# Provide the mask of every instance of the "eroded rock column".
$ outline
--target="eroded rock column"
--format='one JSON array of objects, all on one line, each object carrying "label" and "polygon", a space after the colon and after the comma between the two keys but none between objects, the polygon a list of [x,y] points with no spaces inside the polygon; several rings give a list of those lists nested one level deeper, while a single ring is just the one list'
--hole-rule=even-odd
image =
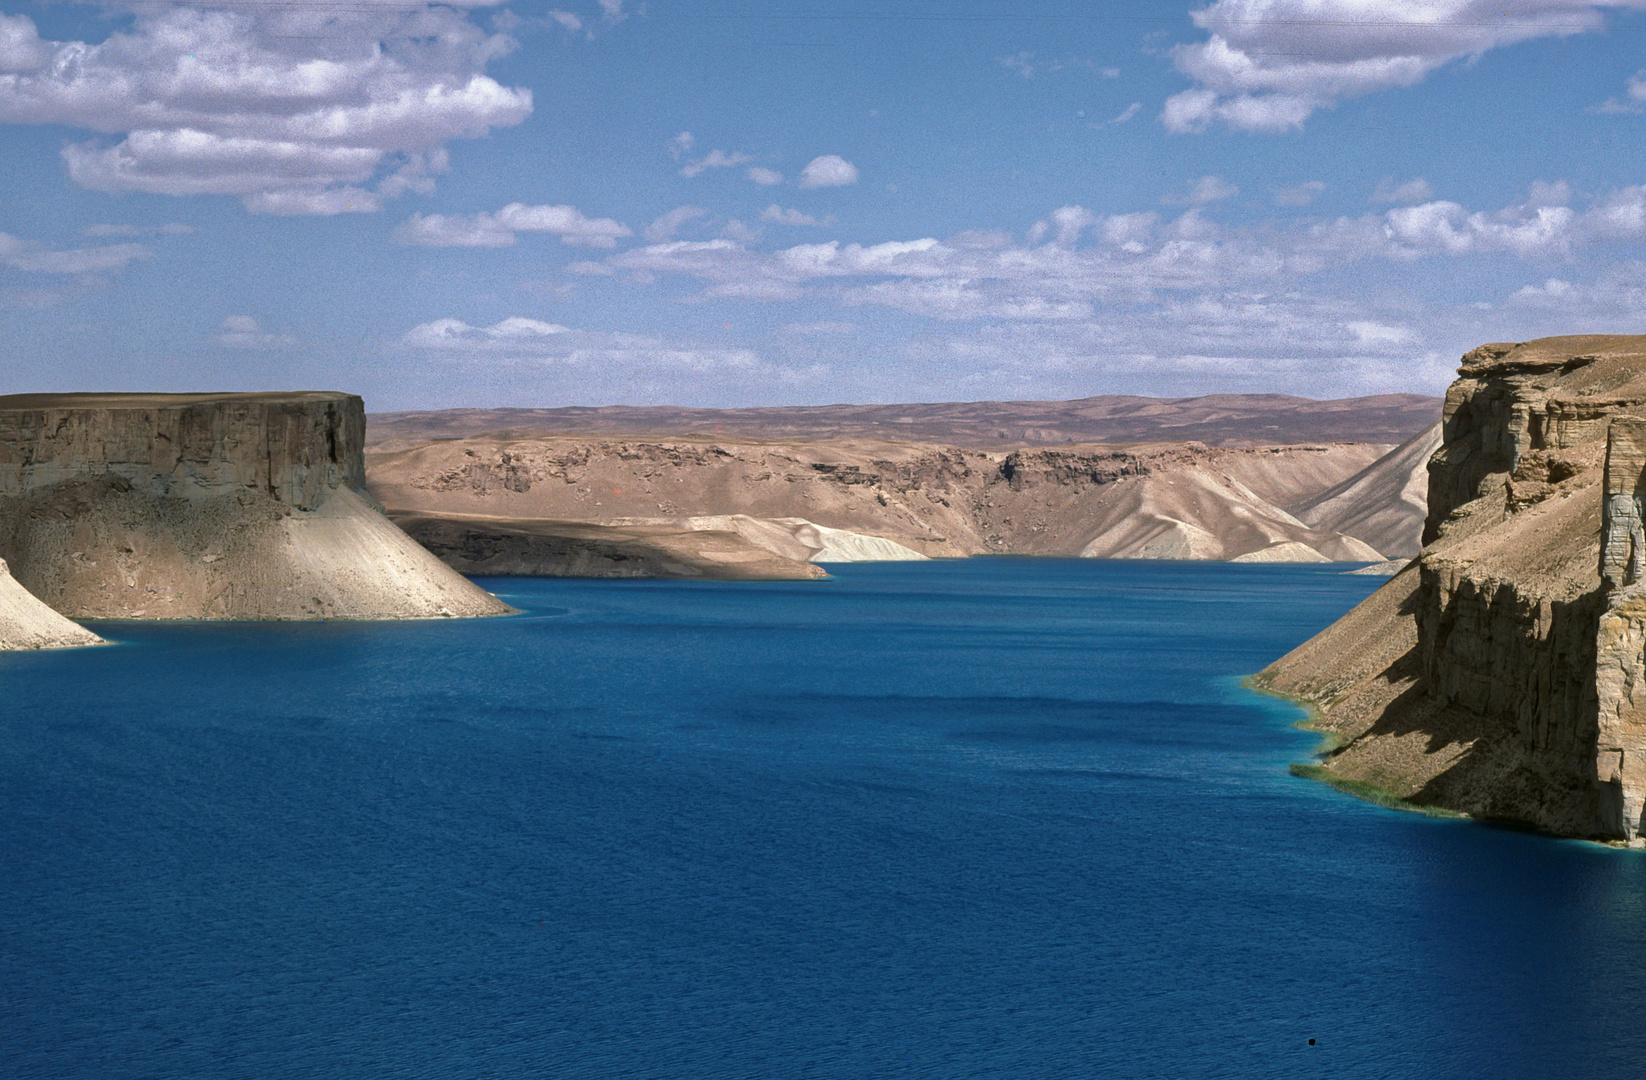
[{"label": "eroded rock column", "polygon": [[1596,779],[1602,790],[1600,828],[1633,841],[1643,830],[1642,812],[1646,804],[1646,585],[1641,584],[1646,556],[1646,533],[1643,529],[1643,496],[1646,490],[1646,418],[1614,417],[1609,428],[1604,473],[1600,570],[1606,604],[1598,623],[1596,642],[1597,737],[1595,763]]}]

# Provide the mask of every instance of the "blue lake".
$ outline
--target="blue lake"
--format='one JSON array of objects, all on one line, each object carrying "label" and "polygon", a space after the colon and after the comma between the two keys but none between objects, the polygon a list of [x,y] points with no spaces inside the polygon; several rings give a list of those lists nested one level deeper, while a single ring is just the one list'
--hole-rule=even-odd
[{"label": "blue lake", "polygon": [[829,582],[762,584],[483,580],[524,614],[506,619],[402,624],[96,624],[116,647],[0,658],[0,1077],[488,1077],[1633,1077],[1646,1071],[1646,860],[1638,853],[1381,810],[1286,773],[1314,747],[1291,706],[1242,691],[1237,683],[1347,610],[1379,582],[1314,567],[973,558],[969,561],[833,567]]}]

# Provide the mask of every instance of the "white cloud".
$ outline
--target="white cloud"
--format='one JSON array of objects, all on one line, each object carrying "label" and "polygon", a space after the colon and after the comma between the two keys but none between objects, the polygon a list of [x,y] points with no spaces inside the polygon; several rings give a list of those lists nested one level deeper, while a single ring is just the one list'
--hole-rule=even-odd
[{"label": "white cloud", "polygon": [[244,197],[243,201],[247,209],[255,213],[294,216],[298,215],[327,216],[343,213],[371,213],[381,209],[381,198],[374,193],[350,186],[331,188],[298,189],[292,188],[258,192]]},{"label": "white cloud", "polygon": [[[1211,292],[1270,293],[1292,283],[1367,259],[1397,263],[1498,254],[1533,260],[1565,259],[1593,245],[1646,242],[1646,187],[1619,189],[1580,208],[1569,205],[1570,188],[1560,183],[1534,184],[1525,202],[1493,211],[1473,211],[1453,202],[1435,201],[1352,217],[1228,228],[1194,207],[1169,221],[1154,213],[1100,214],[1076,205],[1059,207],[1030,231],[1027,245],[1002,235],[964,233],[943,241],[932,238],[864,245],[833,242],[759,251],[753,233],[711,240],[658,243],[610,257],[605,266],[644,281],[679,275],[702,282],[701,296],[766,301],[812,300],[887,307],[945,321],[1080,321],[1102,311],[1177,303],[1172,298]],[[1329,320],[1337,337],[1360,349],[1398,346],[1400,341],[1375,327],[1409,327],[1412,320],[1338,311]],[[777,207],[764,216],[768,221],[787,217],[789,212]]]},{"label": "white cloud", "polygon": [[151,235],[187,235],[199,231],[195,226],[179,223],[170,223],[157,226],[138,226],[127,224],[101,224],[89,226],[81,230],[82,235],[89,237],[111,237],[115,236],[132,237]]},{"label": "white cloud", "polygon": [[1327,186],[1323,181],[1314,180],[1274,191],[1274,200],[1277,205],[1297,207],[1309,205],[1322,193],[1326,190]]},{"label": "white cloud", "polygon": [[1416,336],[1410,329],[1400,326],[1394,326],[1370,320],[1352,320],[1343,325],[1355,336],[1357,344],[1362,346],[1393,345],[1405,345],[1415,340]]},{"label": "white cloud", "polygon": [[643,231],[647,242],[658,243],[673,239],[685,223],[707,215],[708,211],[700,207],[690,206],[682,206],[659,216]]},{"label": "white cloud", "polygon": [[1190,14],[1197,26],[1209,33],[1207,40],[1177,47],[1173,54],[1176,67],[1197,85],[1168,99],[1162,113],[1163,124],[1173,132],[1201,131],[1217,121],[1238,129],[1273,132],[1299,127],[1313,112],[1349,98],[1415,84],[1444,64],[1518,42],[1601,29],[1606,10],[1646,8],[1646,0],[1405,0],[1391,4],[1372,4],[1362,0],[1220,0]]},{"label": "white cloud", "polygon": [[786,333],[806,336],[825,335],[850,335],[858,333],[861,328],[856,323],[826,320],[806,323],[787,323],[781,329]]},{"label": "white cloud", "polygon": [[687,177],[694,177],[709,169],[730,168],[745,164],[753,160],[750,155],[739,153],[728,154],[716,148],[703,158],[685,165],[680,171],[680,175]]},{"label": "white cloud", "polygon": [[695,137],[688,131],[681,131],[669,143],[671,156],[677,161],[694,147]]},{"label": "white cloud", "polygon": [[457,362],[563,367],[580,370],[595,379],[616,369],[629,377],[688,375],[703,378],[795,384],[814,380],[819,370],[790,368],[766,362],[756,351],[747,348],[668,341],[654,336],[619,332],[584,331],[528,318],[510,317],[491,326],[477,327],[455,318],[440,318],[414,327],[400,339],[403,348]]},{"label": "white cloud", "polygon": [[784,208],[772,203],[760,213],[760,221],[795,226],[804,226],[823,227],[833,223],[832,217],[820,220],[793,208]]},{"label": "white cloud", "polygon": [[850,185],[858,181],[858,171],[855,165],[836,155],[829,154],[817,157],[807,164],[800,174],[799,185],[803,188],[813,188]]},{"label": "white cloud", "polygon": [[489,327],[474,327],[456,318],[442,318],[416,326],[403,337],[404,343],[420,349],[468,353],[508,351],[524,348],[528,351],[548,340],[572,332],[565,326],[522,317],[511,317]]},{"label": "white cloud", "polygon": [[763,186],[774,186],[782,183],[784,179],[782,173],[768,168],[755,166],[749,169],[746,174],[749,180]]},{"label": "white cloud", "polygon": [[24,240],[0,231],[0,266],[27,272],[58,274],[96,274],[120,270],[131,262],[149,258],[153,252],[142,244],[123,244],[64,250],[53,250],[38,242]]},{"label": "white cloud", "polygon": [[621,21],[629,16],[623,9],[623,0],[598,0],[599,7],[605,20],[613,23]]},{"label": "white cloud", "polygon": [[1409,205],[1427,202],[1433,199],[1433,189],[1429,182],[1420,177],[1402,183],[1398,182],[1392,177],[1384,177],[1379,181],[1370,198],[1371,202],[1378,204],[1390,204]]},{"label": "white cloud", "polygon": [[1126,123],[1135,117],[1142,108],[1141,102],[1134,102],[1125,109],[1110,120],[1109,123],[1113,125],[1118,125]]},{"label": "white cloud", "polygon": [[[519,123],[532,111],[530,90],[506,88],[483,73],[488,64],[514,46],[509,37],[483,32],[461,8],[473,3],[436,6],[368,2],[345,6],[249,5],[220,10],[179,6],[134,6],[130,26],[99,43],[43,40],[27,16],[0,16],[0,123],[57,125],[96,133],[100,138],[67,145],[62,152],[73,181],[90,189],[177,195],[218,194],[241,196],[253,210],[283,213],[326,213],[374,209],[379,196],[426,184],[426,173],[447,142]],[[363,189],[385,169],[401,178],[374,196]]]},{"label": "white cloud", "polygon": [[1032,79],[1036,70],[1033,60],[1034,54],[1029,51],[1021,51],[1009,56],[998,58],[1001,64],[1026,79]]},{"label": "white cloud", "polygon": [[632,230],[610,218],[589,219],[575,208],[567,205],[530,205],[511,203],[494,214],[460,215],[414,214],[394,230],[393,238],[399,243],[431,247],[500,247],[514,245],[517,232],[535,232],[559,236],[564,243],[576,246],[613,248],[617,239],[632,236]]},{"label": "white cloud", "polygon": [[1239,193],[1239,188],[1214,175],[1206,175],[1189,184],[1183,193],[1164,197],[1162,203],[1195,206],[1204,206],[1233,197]]},{"label": "white cloud", "polygon": [[567,30],[573,32],[581,31],[583,27],[582,19],[575,14],[564,10],[550,9],[545,16]]},{"label": "white cloud", "polygon": [[219,344],[231,348],[255,350],[268,350],[294,347],[298,340],[290,334],[264,332],[254,317],[243,315],[234,315],[224,319],[216,339]]}]

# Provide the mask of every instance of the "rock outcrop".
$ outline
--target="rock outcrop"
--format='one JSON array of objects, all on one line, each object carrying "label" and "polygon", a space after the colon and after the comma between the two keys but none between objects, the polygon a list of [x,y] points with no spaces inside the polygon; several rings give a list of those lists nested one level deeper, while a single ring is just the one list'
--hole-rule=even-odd
[{"label": "rock outcrop", "polygon": [[1369,544],[1335,530],[1310,527],[1281,507],[1336,485],[1367,468],[1391,448],[1377,443],[1223,449],[1194,444],[1025,448],[1006,453],[913,442],[850,440],[782,443],[712,438],[497,438],[477,437],[367,454],[369,489],[398,518],[489,518],[540,532],[548,521],[628,528],[639,522],[685,525],[695,519],[745,523],[733,530],[760,544],[759,536],[809,529],[816,561],[898,555],[900,549],[931,557],[999,553],[1126,558],[1269,559],[1287,561],[1379,561],[1383,556]]},{"label": "rock outcrop", "polygon": [[103,642],[101,638],[54,611],[31,594],[13,579],[5,562],[0,559],[0,651],[48,649],[98,644]]},{"label": "rock outcrop", "polygon": [[17,582],[54,610],[74,618],[219,619],[377,619],[500,614],[509,609],[425,551],[382,516],[363,492],[364,411],[360,398],[334,393],[195,395],[22,395],[0,398],[0,556],[8,560]]},{"label": "rock outcrop", "polygon": [[1566,835],[1637,841],[1646,823],[1646,583],[1641,580],[1646,557],[1646,337],[1590,336],[1484,346],[1466,355],[1446,402],[1443,444],[1431,460],[1425,547],[1415,562],[1342,620],[1259,674],[1257,684],[1315,705],[1319,724],[1344,742],[1322,762],[1328,777],[1368,782],[1411,801],[1524,824]]}]

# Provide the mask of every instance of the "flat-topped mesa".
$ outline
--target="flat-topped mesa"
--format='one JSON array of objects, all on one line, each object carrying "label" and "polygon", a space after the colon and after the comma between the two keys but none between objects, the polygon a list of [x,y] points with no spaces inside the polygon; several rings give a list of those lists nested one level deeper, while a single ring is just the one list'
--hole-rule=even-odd
[{"label": "flat-topped mesa", "polygon": [[1260,674],[1258,683],[1319,706],[1319,724],[1345,740],[1323,763],[1328,777],[1373,783],[1406,799],[1567,834],[1634,841],[1646,833],[1646,445],[1646,336],[1583,336],[1484,346],[1468,354],[1446,398],[1443,445],[1432,458],[1425,546],[1417,562],[1347,616]]},{"label": "flat-topped mesa", "polygon": [[59,612],[77,618],[214,619],[383,619],[500,614],[509,609],[427,553],[383,516],[364,493],[364,409],[360,398],[338,392],[263,394],[77,394],[0,396],[0,551],[20,584]]}]

